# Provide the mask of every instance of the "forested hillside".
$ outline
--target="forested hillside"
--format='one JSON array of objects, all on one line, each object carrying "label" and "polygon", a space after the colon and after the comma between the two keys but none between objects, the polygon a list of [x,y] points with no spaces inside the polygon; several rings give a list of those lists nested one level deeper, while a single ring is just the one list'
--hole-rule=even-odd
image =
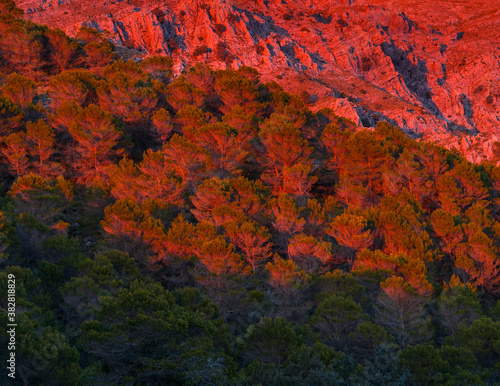
[{"label": "forested hillside", "polygon": [[[500,168],[488,163],[471,164],[457,153],[410,138],[383,121],[373,130],[357,130],[356,124],[325,109],[313,114],[308,107],[309,97],[288,94],[276,83],[261,83],[259,73],[250,67],[216,72],[199,63],[174,79],[171,58],[150,56],[138,63],[127,59],[127,49],[115,47],[94,30],[83,27],[75,40],[62,32],[28,22],[10,0],[0,0],[0,228],[1,234],[0,321],[6,327],[8,275],[16,279],[17,382],[41,385],[154,385],[158,384],[219,385],[377,385],[494,384],[500,382]],[[0,335],[1,359],[5,364],[8,336]]]}]

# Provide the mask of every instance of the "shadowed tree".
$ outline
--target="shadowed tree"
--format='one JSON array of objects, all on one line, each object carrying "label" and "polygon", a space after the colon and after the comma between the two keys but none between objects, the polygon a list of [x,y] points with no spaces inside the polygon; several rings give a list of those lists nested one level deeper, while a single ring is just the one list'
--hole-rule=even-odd
[{"label": "shadowed tree", "polygon": [[17,131],[21,128],[24,119],[24,115],[21,111],[8,97],[4,96],[0,96],[0,137],[5,137]]},{"label": "shadowed tree", "polygon": [[429,340],[432,334],[430,322],[430,319],[425,310],[423,301],[412,292],[408,285],[404,283],[403,278],[393,276],[385,281],[381,286],[383,292],[377,299],[375,306],[375,320],[394,336],[398,344],[404,347],[420,343],[424,343]]},{"label": "shadowed tree", "polygon": [[316,309],[314,314],[309,321],[315,330],[320,333],[325,343],[337,349],[345,350],[348,342],[348,335],[356,330],[359,323],[368,316],[364,314],[361,307],[351,298],[332,294],[322,301]]},{"label": "shadowed tree", "polygon": [[83,51],[81,46],[74,40],[68,37],[64,32],[59,29],[49,29],[45,32],[45,36],[49,39],[50,55],[50,59],[57,71],[60,72],[68,68],[77,67],[83,63]]}]

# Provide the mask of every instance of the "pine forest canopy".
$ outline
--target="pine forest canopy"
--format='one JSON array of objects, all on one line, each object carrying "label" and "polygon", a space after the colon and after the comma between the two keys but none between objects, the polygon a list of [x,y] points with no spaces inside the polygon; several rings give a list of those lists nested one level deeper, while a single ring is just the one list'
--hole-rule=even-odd
[{"label": "pine forest canopy", "polygon": [[[499,213],[500,169],[491,163],[471,164],[456,152],[413,140],[383,121],[374,130],[359,130],[354,123],[326,109],[313,113],[301,97],[284,92],[277,83],[261,83],[259,73],[251,67],[215,71],[200,63],[173,78],[171,58],[150,56],[139,63],[121,58],[114,46],[93,29],[83,27],[75,40],[64,33],[26,21],[11,1],[0,0],[0,170],[2,186],[0,204],[1,300],[6,298],[8,275],[16,275],[18,377],[31,384],[55,385],[138,384],[305,384],[326,385],[349,384],[493,384],[500,381],[500,217]],[[2,300],[0,318],[7,325],[7,303]],[[7,336],[1,335],[0,346],[7,347]]]}]

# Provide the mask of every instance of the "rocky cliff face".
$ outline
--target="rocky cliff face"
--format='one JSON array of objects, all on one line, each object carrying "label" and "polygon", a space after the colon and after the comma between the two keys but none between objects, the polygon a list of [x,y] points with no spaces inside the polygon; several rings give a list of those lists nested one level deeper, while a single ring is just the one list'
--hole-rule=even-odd
[{"label": "rocky cliff face", "polygon": [[106,33],[115,42],[140,49],[145,52],[173,56],[177,72],[196,61],[203,61],[215,68],[237,67],[243,65],[255,66],[263,75],[263,80],[275,80],[291,92],[307,91],[315,97],[314,109],[329,106],[340,115],[353,119],[361,126],[371,126],[381,119],[386,119],[410,135],[434,141],[447,147],[455,146],[474,162],[491,155],[492,143],[500,139],[500,6],[499,0],[254,0],[163,0],[108,0],[99,4],[90,0],[16,0],[17,5],[24,9],[27,17],[36,22],[63,29],[70,35],[75,35],[81,25],[86,24]]}]

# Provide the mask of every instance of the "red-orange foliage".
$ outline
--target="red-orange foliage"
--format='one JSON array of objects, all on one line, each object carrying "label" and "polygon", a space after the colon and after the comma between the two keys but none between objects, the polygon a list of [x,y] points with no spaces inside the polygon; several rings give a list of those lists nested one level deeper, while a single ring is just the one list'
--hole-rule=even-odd
[{"label": "red-orange foliage", "polygon": [[163,145],[167,141],[171,134],[173,130],[172,119],[169,113],[164,109],[160,109],[155,112],[152,116],[152,121],[156,131],[157,136]]},{"label": "red-orange foliage", "polygon": [[26,173],[28,169],[28,163],[26,141],[26,135],[22,132],[14,133],[10,135],[4,139],[4,146],[1,150],[3,155],[7,160],[9,167],[18,177]]},{"label": "red-orange foliage", "polygon": [[335,198],[341,203],[347,206],[355,208],[365,208],[369,201],[369,191],[361,184],[356,184],[352,182],[349,178],[343,178],[341,177],[339,182],[336,186],[336,193]]},{"label": "red-orange foliage", "polygon": [[337,125],[333,124],[328,124],[325,128],[322,134],[321,140],[325,147],[328,155],[331,157],[326,163],[326,166],[332,170],[338,171],[340,168],[340,161],[343,157],[346,151],[345,146],[346,142],[351,135],[349,131],[340,129]]},{"label": "red-orange foliage", "polygon": [[70,127],[73,123],[75,118],[81,111],[80,106],[73,102],[64,102],[61,106],[54,110],[50,117],[50,125],[60,132],[69,132]]},{"label": "red-orange foliage", "polygon": [[116,148],[120,139],[120,134],[113,125],[111,116],[103,111],[97,106],[92,104],[81,110],[79,114],[75,117],[75,122],[69,128],[70,133],[76,143],[75,148],[78,158],[76,166],[80,181],[96,186],[100,186],[106,183],[107,168],[111,163],[111,159],[116,157],[123,151]]},{"label": "red-orange foliage", "polygon": [[283,235],[286,239],[290,236],[300,233],[303,229],[306,222],[305,219],[301,218],[300,213],[295,200],[284,193],[280,193],[278,197],[270,202],[270,208],[275,218],[273,225],[276,230]]},{"label": "red-orange foliage", "polygon": [[126,122],[140,122],[150,115],[151,112],[158,102],[158,98],[155,92],[151,88],[138,85],[145,83],[146,77],[139,65],[132,61],[125,61],[120,60],[112,63],[104,69],[103,73],[108,82],[101,82],[97,88],[97,94],[101,108],[120,118]]},{"label": "red-orange foliage", "polygon": [[466,209],[474,203],[487,197],[488,193],[481,180],[479,173],[475,171],[473,166],[466,161],[462,161],[455,166],[451,171],[437,178],[436,183],[441,208],[453,214],[457,214]]},{"label": "red-orange foliage", "polygon": [[36,88],[36,83],[31,79],[27,77],[14,73],[9,75],[6,79],[6,83],[2,86],[2,92],[14,102],[24,108],[26,108],[29,104],[33,102],[33,98],[37,95]]},{"label": "red-orange foliage", "polygon": [[174,176],[171,164],[161,151],[155,152],[148,150],[145,154],[143,160],[139,166],[139,170],[143,173],[137,182],[141,189],[142,200],[150,199],[156,202],[161,206],[172,204],[179,204],[182,202],[181,197],[182,189],[177,178]]},{"label": "red-orange foliage", "polygon": [[289,296],[293,293],[295,288],[301,283],[307,281],[308,276],[305,272],[300,270],[298,266],[291,260],[286,260],[275,254],[272,262],[267,263],[266,268],[270,275],[269,281],[272,286],[283,294],[285,298],[285,302],[289,302]]},{"label": "red-orange foliage", "polygon": [[332,248],[331,243],[321,242],[313,236],[307,236],[304,234],[300,234],[291,239],[288,248],[288,253],[291,259],[295,261],[302,269],[309,273],[315,273],[321,265],[327,264],[332,259],[331,248]]},{"label": "red-orange foliage", "polygon": [[351,135],[345,144],[345,152],[341,154],[341,158],[338,160],[341,176],[349,179],[355,184],[359,183],[368,189],[369,194],[371,199],[376,194],[382,193],[383,188],[382,172],[386,169],[391,169],[394,161],[387,148],[380,144],[380,141],[367,131],[363,130]]},{"label": "red-orange foliage", "polygon": [[42,63],[42,54],[43,46],[41,42],[41,32],[38,26],[28,21],[22,20],[11,20],[7,24],[4,19],[1,24],[2,32],[0,42],[0,53],[3,59],[9,63],[9,67],[13,70],[19,73],[34,76],[37,70],[41,69]]},{"label": "red-orange foliage", "polygon": [[29,151],[31,155],[35,160],[32,166],[36,172],[38,174],[44,177],[52,177],[60,174],[61,168],[55,163],[50,161],[51,156],[53,155],[55,151],[54,147],[55,139],[53,129],[42,120],[40,120],[35,123],[28,122],[26,126],[26,138]]},{"label": "red-orange foliage", "polygon": [[98,83],[97,78],[87,70],[79,69],[61,72],[61,73],[50,78],[49,90],[48,90],[51,100],[51,105],[52,109],[59,109],[69,105],[70,101],[82,107],[90,97],[91,94],[95,93],[95,89]]},{"label": "red-orange foliage", "polygon": [[163,148],[164,155],[171,161],[171,167],[182,180],[185,187],[189,189],[197,186],[202,176],[200,175],[204,168],[208,155],[205,150],[185,138],[175,134]]},{"label": "red-orange foliage", "polygon": [[217,236],[216,238],[204,242],[197,253],[197,256],[210,275],[204,279],[206,284],[219,288],[223,287],[225,277],[236,275],[245,275],[249,273],[244,264],[241,258],[241,256],[234,252],[235,248],[232,244],[227,244],[223,236]]},{"label": "red-orange foliage", "polygon": [[68,68],[77,66],[82,63],[82,56],[83,50],[74,40],[69,38],[64,32],[59,29],[48,29],[45,34],[49,40],[50,50],[50,58],[56,69],[60,72]]},{"label": "red-orange foliage", "polygon": [[[287,177],[286,188],[291,193],[297,193],[311,186],[314,181],[308,174],[310,170],[312,149],[302,137],[299,130],[289,121],[285,117],[274,115],[261,126],[260,138],[265,148],[261,162],[264,167],[264,172],[260,179],[273,186],[275,192],[285,191],[285,172]],[[291,178],[293,176],[299,180],[292,181]],[[308,193],[308,189],[304,192]]]},{"label": "red-orange foliage", "polygon": [[183,106],[190,105],[194,105],[198,107],[202,107],[206,95],[203,90],[195,86],[191,83],[183,76],[179,76],[168,86],[167,90],[167,101],[177,110],[181,109]]},{"label": "red-orange foliage", "polygon": [[231,195],[231,188],[227,180],[221,180],[213,177],[212,179],[204,181],[197,189],[195,196],[191,197],[191,201],[196,209],[191,209],[192,212],[199,221],[211,220],[213,210],[218,207],[223,205],[227,205],[230,203]]},{"label": "red-orange foliage", "polygon": [[111,63],[115,56],[114,51],[114,46],[110,42],[106,41],[95,41],[89,43],[84,46],[84,50],[86,54],[85,63],[92,69],[106,66]]},{"label": "red-orange foliage", "polygon": [[194,254],[193,244],[192,239],[195,234],[195,226],[187,222],[183,216],[179,215],[172,223],[170,229],[168,230],[164,244],[169,254],[182,259],[186,259]]},{"label": "red-orange foliage", "polygon": [[403,253],[387,255],[378,250],[373,252],[364,248],[358,255],[353,267],[353,271],[385,271],[390,274],[396,274],[402,276],[407,284],[411,285],[411,288],[421,295],[429,295],[432,291],[432,287],[427,278],[427,271],[423,261],[417,258],[413,258]]},{"label": "red-orange foliage", "polygon": [[108,177],[110,193],[115,199],[132,199],[139,202],[143,195],[143,193],[138,184],[139,179],[141,174],[139,170],[132,160],[127,158],[122,158],[117,165],[111,165],[108,171]]},{"label": "red-orange foliage", "polygon": [[229,112],[234,106],[241,106],[249,117],[258,112],[259,107],[256,101],[258,95],[254,84],[249,80],[234,71],[226,71],[225,73],[218,73],[215,85],[215,89],[223,104],[221,107],[221,111],[225,113]]},{"label": "red-orange foliage", "polygon": [[272,244],[269,243],[270,236],[267,229],[263,226],[259,228],[258,224],[250,221],[246,221],[239,225],[236,221],[232,221],[225,224],[224,227],[232,243],[238,247],[243,253],[246,260],[251,266],[254,271],[271,256],[271,248]]},{"label": "red-orange foliage", "polygon": [[116,203],[105,208],[105,218],[101,223],[104,230],[109,234],[116,237],[120,240],[122,249],[123,247],[126,252],[137,253],[141,258],[144,253],[144,248],[150,248],[156,255],[156,259],[168,259],[167,251],[164,247],[165,237],[164,229],[160,221],[153,218],[146,212],[140,208],[138,204],[131,200],[118,200]]},{"label": "red-orange foliage", "polygon": [[248,143],[238,136],[238,132],[234,129],[227,125],[222,123],[217,123],[200,126],[185,128],[185,134],[190,140],[204,149],[209,155],[209,161],[208,168],[213,176],[221,178],[229,177],[237,173],[243,160],[245,159],[248,153]]},{"label": "red-orange foliage", "polygon": [[344,213],[334,219],[334,220],[330,225],[330,229],[327,230],[327,233],[336,239],[339,244],[349,247],[358,252],[360,249],[369,247],[373,241],[373,237],[370,230],[367,227],[367,219],[361,216],[353,215]]},{"label": "red-orange foliage", "polygon": [[460,244],[455,251],[455,266],[467,274],[467,278],[475,285],[479,286],[493,293],[500,293],[500,260],[498,247],[494,246],[492,240],[482,231],[476,226],[472,225],[469,230],[470,234],[466,243]]}]

